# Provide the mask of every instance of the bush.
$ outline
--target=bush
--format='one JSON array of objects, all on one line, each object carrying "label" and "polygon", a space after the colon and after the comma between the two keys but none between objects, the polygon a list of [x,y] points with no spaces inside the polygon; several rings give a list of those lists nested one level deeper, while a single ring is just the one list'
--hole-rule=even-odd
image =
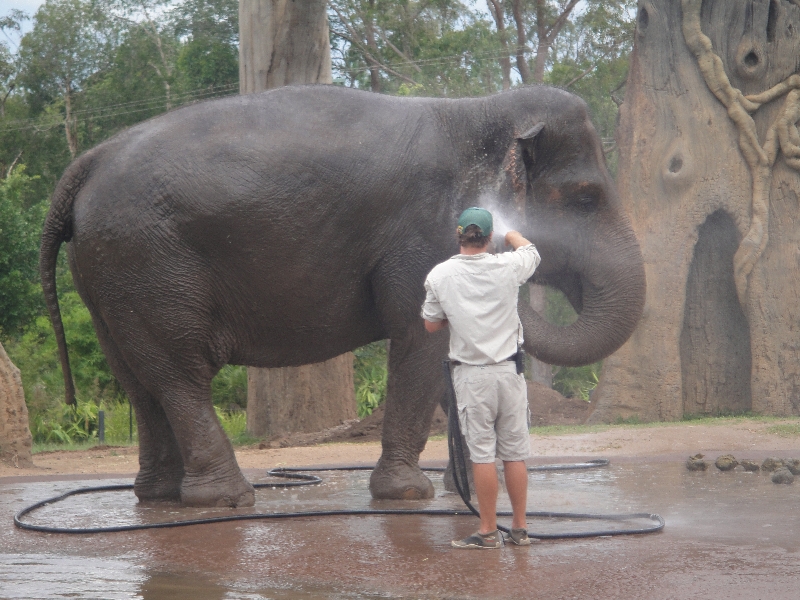
[{"label": "bush", "polygon": [[387,342],[383,340],[369,344],[355,350],[354,373],[355,392],[357,404],[357,413],[359,418],[364,418],[369,415],[385,400],[388,380],[387,351]]},{"label": "bush", "polygon": [[247,405],[247,368],[243,366],[229,365],[225,365],[215,377],[212,382],[212,397],[214,405],[229,410],[235,410],[234,407],[241,409],[245,409]]},{"label": "bush", "polygon": [[32,183],[39,178],[26,176],[24,165],[19,165],[4,179],[0,180],[0,330],[8,334],[17,333],[40,312],[43,306],[41,288],[38,282],[38,260],[39,238],[47,207],[46,203],[32,198]]},{"label": "bush", "polygon": [[[69,445],[98,440],[99,411],[104,410],[105,443],[109,445],[120,445],[129,443],[129,406],[127,402],[117,400],[98,404],[92,401],[80,402],[75,406],[68,406],[64,404],[57,404],[47,409],[31,413],[30,426],[34,444],[41,445]],[[136,422],[133,418],[133,441],[137,442]]]}]

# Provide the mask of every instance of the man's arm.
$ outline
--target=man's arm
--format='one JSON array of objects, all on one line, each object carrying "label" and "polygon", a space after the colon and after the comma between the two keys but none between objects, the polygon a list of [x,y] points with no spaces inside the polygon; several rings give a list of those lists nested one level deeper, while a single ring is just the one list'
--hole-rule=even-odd
[{"label": "man's arm", "polygon": [[430,281],[426,279],[425,284],[426,294],[426,298],[421,311],[421,315],[424,321],[425,328],[429,333],[433,333],[447,327],[448,323],[445,312],[443,310]]},{"label": "man's arm", "polygon": [[426,331],[430,333],[434,333],[443,329],[447,327],[449,323],[447,319],[443,319],[445,320],[435,322],[426,320],[424,320],[425,327]]},{"label": "man's arm", "polygon": [[524,246],[531,245],[532,243],[521,235],[519,232],[513,230],[508,232],[505,236],[505,242],[507,246],[511,246],[515,250]]},{"label": "man's arm", "polygon": [[506,244],[513,247],[514,252],[510,253],[513,267],[519,283],[521,285],[527,281],[533,274],[536,268],[541,263],[541,258],[535,246],[518,232],[512,230],[507,233],[505,237]]}]

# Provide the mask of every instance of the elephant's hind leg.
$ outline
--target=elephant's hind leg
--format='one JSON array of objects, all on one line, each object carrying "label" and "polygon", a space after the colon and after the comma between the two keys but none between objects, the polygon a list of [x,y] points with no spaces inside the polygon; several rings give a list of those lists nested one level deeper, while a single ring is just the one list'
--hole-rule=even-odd
[{"label": "elephant's hind leg", "polygon": [[183,460],[173,431],[161,406],[139,381],[131,370],[100,320],[95,318],[96,329],[101,346],[112,370],[127,394],[135,410],[139,443],[139,460],[140,468],[134,484],[134,492],[140,501],[180,500],[181,485],[184,475]]},{"label": "elephant's hind leg", "polygon": [[182,458],[184,473],[180,489],[180,501],[187,506],[252,506],[255,500],[254,489],[241,473],[232,446],[217,417],[211,400],[211,381],[216,369],[205,363],[200,352],[189,344],[168,351],[152,340],[141,345],[148,350],[146,356],[138,356],[135,369],[143,384],[152,391],[162,408],[174,435]]},{"label": "elephant's hind leg", "polygon": [[188,506],[220,506],[235,507],[254,506],[255,494],[253,486],[246,480],[239,467],[231,444],[220,424],[213,407],[209,382],[184,381],[162,388],[165,410],[176,433],[183,457],[185,473],[181,487],[181,502]]}]

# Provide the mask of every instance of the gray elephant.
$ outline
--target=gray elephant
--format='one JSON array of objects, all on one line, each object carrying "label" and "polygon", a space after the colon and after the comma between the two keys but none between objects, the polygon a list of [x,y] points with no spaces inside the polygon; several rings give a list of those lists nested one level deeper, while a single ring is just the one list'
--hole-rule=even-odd
[{"label": "gray elephant", "polygon": [[56,257],[65,241],[75,285],[91,313],[103,352],[135,408],[140,440],[140,467],[134,490],[140,500],[179,499],[186,505],[252,506],[255,492],[240,472],[231,445],[215,417],[210,394],[211,380],[225,363],[277,368],[321,361],[376,340],[390,338],[389,378],[381,457],[369,484],[375,498],[431,498],[434,488],[417,466],[435,406],[445,395],[440,361],[447,353],[447,332],[428,336],[419,315],[425,276],[434,265],[456,252],[455,218],[465,207],[490,201],[513,215],[517,228],[536,243],[543,259],[534,280],[562,289],[581,316],[572,326],[555,328],[527,307],[520,307],[527,351],[545,362],[564,365],[588,364],[609,355],[629,337],[643,309],[645,282],[641,252],[617,196],[584,102],[564,90],[531,86],[484,98],[459,100],[391,97],[331,86],[302,86],[211,101],[176,110],[133,127],[82,155],[67,168],[55,191],[43,232],[40,267],[46,301],[57,337],[69,402],[74,394],[55,286]]}]

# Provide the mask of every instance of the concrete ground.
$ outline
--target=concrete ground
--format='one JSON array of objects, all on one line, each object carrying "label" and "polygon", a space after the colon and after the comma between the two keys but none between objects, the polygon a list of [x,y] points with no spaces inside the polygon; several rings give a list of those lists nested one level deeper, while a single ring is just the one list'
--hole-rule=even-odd
[{"label": "concrete ground", "polygon": [[[80,536],[32,533],[14,528],[11,516],[26,505],[77,487],[131,481],[126,467],[79,475],[40,466],[38,473],[0,476],[0,562],[0,598],[189,598],[193,599],[422,598],[521,598],[767,599],[800,598],[800,484],[774,485],[767,474],[732,471],[687,472],[684,465],[687,455],[703,451],[711,461],[723,452],[759,461],[769,456],[800,458],[800,440],[772,435],[762,423],[736,423],[720,429],[682,425],[637,429],[621,428],[533,440],[537,456],[530,464],[576,460],[604,455],[612,459],[609,467],[587,471],[530,474],[529,510],[611,513],[657,512],[666,519],[666,529],[659,534],[538,542],[528,548],[506,547],[500,550],[467,551],[451,549],[450,540],[468,535],[477,528],[475,517],[371,516],[235,522],[173,529]],[[347,508],[460,508],[460,498],[443,492],[440,475],[432,474],[437,498],[418,502],[375,502],[367,492],[368,472],[328,473],[322,486],[257,492],[256,513]],[[185,509],[175,506],[139,507],[131,491],[77,497],[45,508],[28,519],[34,523],[82,527],[194,518],[249,510]],[[380,449],[373,444],[240,452],[239,459],[251,481],[265,480],[264,469],[282,463],[326,464],[373,461]],[[593,522],[529,520],[533,532],[573,531],[596,526]],[[431,442],[423,458],[430,464],[442,464],[441,441]],[[110,452],[96,462],[115,465]]]}]

